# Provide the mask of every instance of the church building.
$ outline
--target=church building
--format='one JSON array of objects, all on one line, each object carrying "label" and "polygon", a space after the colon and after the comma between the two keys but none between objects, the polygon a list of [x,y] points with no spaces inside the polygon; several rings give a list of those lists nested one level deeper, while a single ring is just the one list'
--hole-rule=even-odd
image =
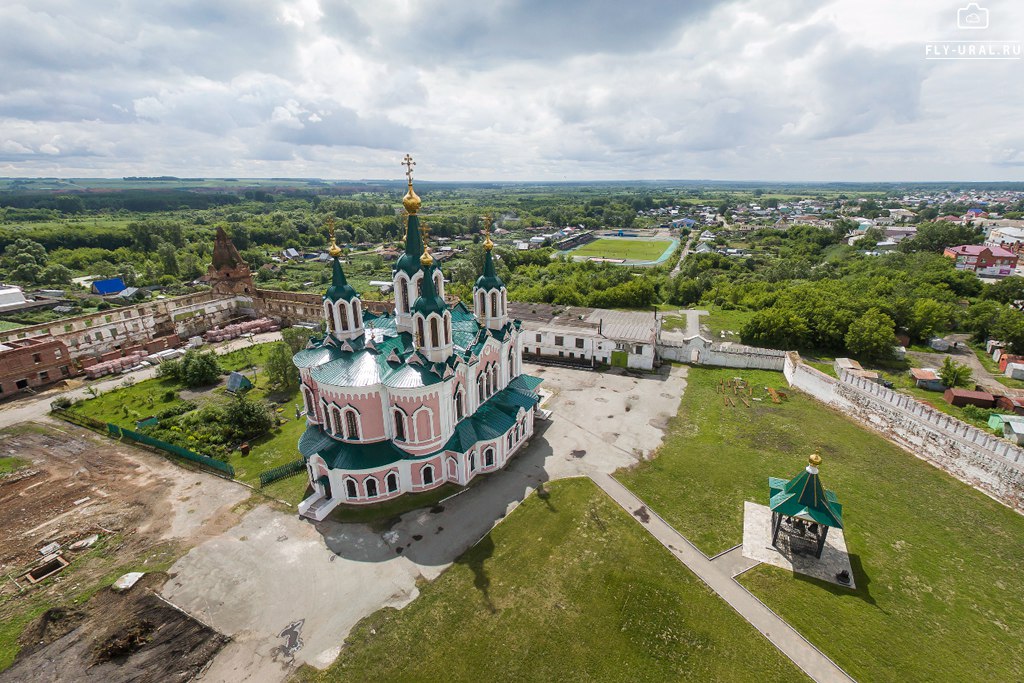
[{"label": "church building", "polygon": [[467,485],[475,476],[501,469],[533,434],[540,379],[522,373],[521,321],[509,319],[506,287],[495,271],[489,231],[485,241],[485,264],[473,290],[473,312],[461,302],[451,307],[445,301],[443,276],[432,255],[418,217],[421,201],[413,189],[411,156],[406,155],[408,189],[403,201],[407,218],[405,253],[393,265],[394,314],[378,315],[364,309],[358,293],[347,283],[334,238],[330,247],[332,282],[322,299],[326,332],[293,357],[300,374],[307,426],[298,443],[314,493],[299,505],[299,514],[320,521],[338,504],[371,504],[391,499],[406,493],[427,491],[448,483]]}]

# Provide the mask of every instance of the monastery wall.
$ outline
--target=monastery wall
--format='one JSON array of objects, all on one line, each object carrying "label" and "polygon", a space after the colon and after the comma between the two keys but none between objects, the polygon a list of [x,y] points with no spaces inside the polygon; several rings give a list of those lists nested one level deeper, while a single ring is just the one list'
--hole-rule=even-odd
[{"label": "monastery wall", "polygon": [[679,362],[711,366],[779,371],[783,369],[786,352],[778,350],[746,346],[732,343],[716,344],[710,340],[700,336],[695,336],[680,341],[661,339],[658,344],[658,354],[664,359]]},{"label": "monastery wall", "polygon": [[789,384],[834,407],[885,436],[899,445],[959,479],[984,491],[1005,504],[1024,511],[1024,449],[916,401],[913,397],[890,390],[878,384],[844,372],[838,380],[804,364],[796,352],[787,354],[783,371]]}]

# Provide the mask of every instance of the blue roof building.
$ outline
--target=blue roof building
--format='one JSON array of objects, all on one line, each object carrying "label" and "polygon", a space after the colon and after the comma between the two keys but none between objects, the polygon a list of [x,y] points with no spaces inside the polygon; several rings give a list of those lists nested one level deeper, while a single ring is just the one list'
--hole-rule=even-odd
[{"label": "blue roof building", "polygon": [[114,295],[119,293],[127,288],[121,277],[93,281],[90,288],[90,292],[103,296]]}]

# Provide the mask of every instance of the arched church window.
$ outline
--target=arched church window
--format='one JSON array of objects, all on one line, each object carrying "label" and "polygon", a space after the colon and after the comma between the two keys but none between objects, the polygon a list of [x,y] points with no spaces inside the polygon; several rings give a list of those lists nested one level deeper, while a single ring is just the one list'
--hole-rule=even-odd
[{"label": "arched church window", "polygon": [[491,305],[489,313],[492,318],[498,315],[498,305],[497,292],[491,292]]},{"label": "arched church window", "polygon": [[421,477],[423,485],[428,485],[433,483],[434,479],[433,468],[429,465],[425,465],[421,470]]},{"label": "arched church window", "polygon": [[351,479],[346,479],[346,492],[348,498],[353,499],[358,497],[357,490],[356,482]]},{"label": "arched church window", "polygon": [[431,345],[435,347],[442,345],[441,338],[439,331],[438,325],[438,321],[437,317],[432,317],[430,322],[431,334]]},{"label": "arched church window", "polygon": [[417,346],[424,346],[424,321],[422,317],[417,319],[417,329],[416,342]]},{"label": "arched church window", "polygon": [[456,393],[454,398],[456,417],[457,422],[458,421],[464,418],[464,414],[463,398],[461,390]]},{"label": "arched church window", "polygon": [[486,467],[490,467],[494,465],[494,449],[489,447],[485,450],[484,455],[484,463]]},{"label": "arched church window", "polygon": [[371,477],[366,479],[365,484],[367,497],[376,497],[378,493],[377,481]]},{"label": "arched church window", "polygon": [[340,327],[341,331],[346,331],[349,329],[348,312],[348,306],[344,303],[339,302],[338,307],[338,313],[340,321]]},{"label": "arched church window", "polygon": [[406,441],[406,436],[405,417],[403,412],[399,410],[394,410],[394,416],[395,436],[396,440],[402,441]]},{"label": "arched church window", "polygon": [[354,410],[350,410],[345,413],[347,438],[350,440],[359,440],[359,432],[357,416]]},{"label": "arched church window", "polygon": [[387,491],[392,494],[398,490],[398,479],[397,475],[393,472],[388,474],[386,479]]}]

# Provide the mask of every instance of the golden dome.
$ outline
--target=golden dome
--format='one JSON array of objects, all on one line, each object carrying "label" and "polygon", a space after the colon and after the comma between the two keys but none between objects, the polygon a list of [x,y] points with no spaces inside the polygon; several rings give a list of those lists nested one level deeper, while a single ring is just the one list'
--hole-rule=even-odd
[{"label": "golden dome", "polygon": [[421,206],[421,199],[414,191],[411,181],[408,186],[408,190],[402,200],[405,210],[410,214],[416,214]]},{"label": "golden dome", "polygon": [[422,266],[431,266],[433,263],[433,258],[430,252],[429,246],[425,246],[423,253],[421,257],[420,262]]},{"label": "golden dome", "polygon": [[821,464],[822,460],[819,454],[813,453],[808,459],[809,465],[816,467]]},{"label": "golden dome", "polygon": [[336,258],[340,256],[344,251],[337,245],[333,239],[328,249],[328,252],[331,257]]},{"label": "golden dome", "polygon": [[494,245],[490,238],[490,236],[488,233],[483,244],[485,250],[490,251],[493,249]]}]

